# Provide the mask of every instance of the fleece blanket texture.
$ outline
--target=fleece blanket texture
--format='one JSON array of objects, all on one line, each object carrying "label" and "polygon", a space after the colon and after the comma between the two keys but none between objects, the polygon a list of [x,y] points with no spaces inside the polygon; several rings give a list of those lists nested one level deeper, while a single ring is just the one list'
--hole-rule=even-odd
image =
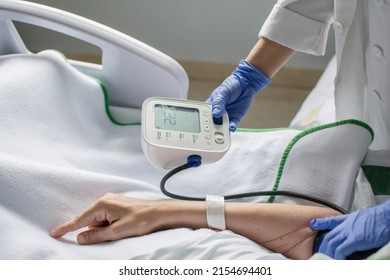
[{"label": "fleece blanket texture", "polygon": [[[108,94],[100,82],[79,72],[70,65],[62,55],[54,51],[46,51],[32,55],[9,55],[0,57],[0,128],[1,132],[0,161],[0,259],[285,259],[282,255],[271,252],[249,240],[230,231],[217,232],[207,229],[174,229],[92,246],[79,246],[75,241],[76,232],[59,239],[51,239],[48,234],[51,229],[76,215],[88,207],[104,194],[110,192],[148,199],[167,199],[159,190],[159,182],[167,171],[155,170],[142,153],[139,123],[123,123],[114,119],[107,104]],[[168,181],[167,187],[170,191],[184,195],[202,197],[208,194],[224,195],[265,190],[285,190],[301,192],[327,200],[347,209],[351,205],[356,177],[373,135],[371,129],[363,123],[351,120],[305,130],[287,129],[261,130],[242,130],[233,134],[231,149],[219,162],[184,171]],[[285,197],[266,196],[247,198],[241,201],[252,202],[313,204],[304,200]]]}]

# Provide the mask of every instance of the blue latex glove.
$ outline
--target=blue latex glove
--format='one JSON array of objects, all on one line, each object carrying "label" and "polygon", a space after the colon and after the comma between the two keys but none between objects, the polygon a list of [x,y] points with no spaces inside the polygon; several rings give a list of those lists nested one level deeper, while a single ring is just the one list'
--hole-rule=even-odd
[{"label": "blue latex glove", "polygon": [[357,251],[363,251],[381,247],[390,242],[390,200],[380,205],[359,210],[350,214],[316,219],[311,221],[310,225],[313,230],[331,230],[325,237],[320,246],[319,251],[335,259],[344,259],[351,254]]},{"label": "blue latex glove", "polygon": [[215,89],[207,100],[212,106],[212,113],[214,118],[221,118],[226,109],[229,116],[230,126],[230,131],[235,131],[238,124],[249,109],[255,94],[260,90],[266,87],[270,83],[271,79],[267,78],[264,74],[247,61],[242,60],[237,67],[228,78],[225,79],[219,87]]}]

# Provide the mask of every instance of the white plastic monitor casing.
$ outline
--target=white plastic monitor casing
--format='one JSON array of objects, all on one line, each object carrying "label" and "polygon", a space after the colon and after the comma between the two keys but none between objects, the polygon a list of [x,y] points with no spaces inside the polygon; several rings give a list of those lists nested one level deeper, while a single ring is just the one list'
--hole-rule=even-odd
[{"label": "white plastic monitor casing", "polygon": [[[186,163],[189,156],[194,155],[199,155],[202,159],[202,164],[212,163],[221,159],[230,148],[230,142],[229,119],[226,111],[222,118],[222,125],[214,125],[210,104],[197,101],[178,99],[152,97],[145,100],[142,107],[141,135],[142,139],[142,148],[144,153],[150,162],[158,169],[172,169]],[[156,105],[169,106],[173,106],[182,108],[195,109],[199,110],[199,132],[190,132],[156,128],[155,123],[155,111]]]}]

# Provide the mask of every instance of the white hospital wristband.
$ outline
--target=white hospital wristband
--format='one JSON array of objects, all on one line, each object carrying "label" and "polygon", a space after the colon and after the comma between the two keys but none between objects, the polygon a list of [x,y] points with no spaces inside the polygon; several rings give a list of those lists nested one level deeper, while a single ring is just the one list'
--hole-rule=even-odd
[{"label": "white hospital wristband", "polygon": [[215,230],[225,230],[226,228],[225,222],[224,203],[224,197],[220,196],[211,195],[207,195],[206,198],[207,210],[206,208],[207,223],[209,228]]}]

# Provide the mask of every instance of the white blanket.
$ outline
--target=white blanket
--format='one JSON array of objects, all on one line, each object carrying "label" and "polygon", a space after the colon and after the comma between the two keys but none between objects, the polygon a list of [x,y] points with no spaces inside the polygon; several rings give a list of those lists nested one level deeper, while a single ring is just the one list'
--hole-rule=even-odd
[{"label": "white blanket", "polygon": [[[104,88],[99,82],[80,73],[68,64],[62,56],[52,51],[46,51],[36,55],[12,55],[0,57],[0,128],[1,132],[0,161],[0,259],[284,259],[282,255],[272,253],[251,241],[230,231],[216,232],[209,230],[172,229],[134,238],[90,246],[80,246],[75,243],[75,232],[57,240],[49,237],[48,233],[52,228],[76,215],[109,191],[141,198],[154,199],[167,198],[159,191],[159,183],[166,171],[155,170],[142,154],[139,125],[121,125],[113,123],[108,114]],[[364,124],[353,120],[304,131],[290,129],[243,132],[233,133],[231,150],[220,162],[187,170],[168,181],[167,188],[171,191],[186,195],[203,197],[207,194],[225,195],[254,191],[278,189],[309,193],[348,208],[350,204],[354,183],[368,146],[372,139],[371,130]],[[286,203],[308,203],[301,200],[279,197],[275,200]],[[273,201],[268,197],[255,197],[245,201]]]}]

